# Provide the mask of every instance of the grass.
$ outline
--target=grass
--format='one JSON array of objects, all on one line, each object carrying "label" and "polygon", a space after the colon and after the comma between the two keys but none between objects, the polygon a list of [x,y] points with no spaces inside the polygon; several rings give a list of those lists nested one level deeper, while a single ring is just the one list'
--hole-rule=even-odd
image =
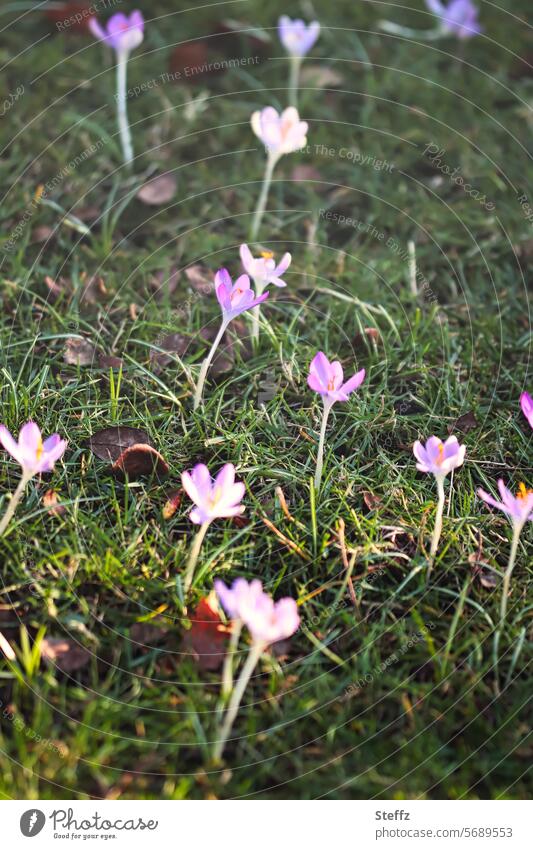
[{"label": "grass", "polygon": [[[287,64],[274,40],[267,56],[188,89],[180,84],[162,84],[128,102],[137,157],[133,176],[123,173],[113,111],[113,68],[102,63],[102,50],[85,37],[58,34],[36,11],[18,20],[5,14],[4,90],[26,89],[9,110],[0,165],[4,195],[0,213],[5,241],[28,210],[32,212],[12,251],[3,251],[1,274],[0,418],[14,431],[28,418],[67,436],[70,450],[50,481],[33,482],[1,546],[0,630],[21,653],[15,665],[0,660],[0,793],[7,798],[528,798],[530,629],[531,531],[522,534],[501,650],[502,694],[496,697],[492,645],[510,536],[508,524],[474,497],[477,485],[493,491],[498,477],[531,483],[531,436],[516,404],[531,381],[527,260],[531,253],[531,227],[519,198],[528,182],[531,79],[526,54],[526,3],[513,4],[513,14],[483,3],[485,36],[462,46],[451,40],[422,45],[377,32],[382,16],[421,29],[431,24],[421,9],[340,2],[320,15],[324,33],[304,68],[332,69],[340,80],[305,84],[299,109],[309,124],[309,151],[285,158],[277,167],[261,237],[263,247],[294,254],[285,289],[271,294],[258,350],[252,350],[239,328],[231,371],[207,382],[205,410],[193,415],[189,374],[196,375],[206,344],[199,331],[219,325],[215,298],[197,293],[183,271],[195,264],[238,272],[238,246],[246,238],[265,163],[249,127],[250,112],[267,104],[284,107]],[[168,521],[162,509],[182,470],[201,460],[214,469],[231,460],[246,484],[247,525],[218,522],[208,532],[193,589],[197,599],[210,591],[214,577],[260,577],[275,596],[290,595],[299,600],[303,626],[289,644],[263,659],[245,696],[222,769],[211,769],[206,760],[219,718],[219,673],[202,671],[181,645],[185,628],[178,584],[192,539],[186,500]],[[145,43],[130,59],[130,86],[160,77],[176,42],[211,34],[222,17],[271,28],[285,6],[248,1],[214,7],[208,20],[161,2],[138,4],[150,18]],[[467,461],[448,487],[443,536],[430,583],[426,579],[426,560],[436,503],[434,482],[416,472],[410,446],[418,436],[445,435],[457,418],[472,410],[477,425],[465,435]],[[144,428],[171,467],[168,480],[117,481],[86,446],[92,432],[116,423]],[[364,366],[368,377],[352,402],[334,407],[328,429],[322,490],[313,505],[310,492],[321,408],[305,385],[308,365],[317,348],[341,359],[348,374]],[[36,646],[42,637],[68,637],[90,651],[90,663],[70,674],[39,662]],[[70,336],[87,338],[104,353],[123,358],[122,370],[67,365],[62,352]],[[159,207],[145,207],[135,197],[138,186],[154,173],[169,170],[178,178],[176,200]],[[423,155],[429,143],[445,150],[442,159],[496,206],[490,213]],[[167,334],[183,333],[187,351],[157,371],[150,357]],[[93,143],[99,150],[62,176],[41,204],[31,205],[34,194]],[[358,606],[351,604],[337,536],[342,518]],[[18,469],[6,458],[0,469],[0,510],[17,482]],[[228,58],[255,54],[245,38],[224,36],[217,43]],[[409,240],[415,241],[420,296],[413,297],[405,254]],[[132,627],[141,622],[167,626],[162,640],[132,638]],[[180,271],[176,290],[154,294],[153,275],[165,276]],[[66,510],[56,517],[43,506],[42,495],[52,485]],[[493,586],[481,584],[471,565],[480,549]],[[393,168],[354,163],[341,150],[350,148]],[[303,183],[289,179],[296,164],[316,169]],[[106,289],[86,297],[87,280],[101,275]],[[91,234],[80,234],[68,215],[87,220]],[[60,296],[51,299],[45,277],[61,282]],[[280,486],[289,507],[288,519],[276,491]],[[364,331],[371,326],[380,334],[375,345]],[[341,227],[340,215],[356,220]]]}]

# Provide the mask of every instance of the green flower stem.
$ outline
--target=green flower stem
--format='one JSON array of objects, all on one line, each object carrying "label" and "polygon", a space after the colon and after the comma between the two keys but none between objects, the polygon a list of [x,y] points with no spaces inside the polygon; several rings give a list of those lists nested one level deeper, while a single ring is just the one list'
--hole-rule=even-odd
[{"label": "green flower stem", "polygon": [[254,215],[250,235],[250,240],[255,242],[265,209],[274,168],[279,156],[275,154],[268,152],[264,177],[261,191],[256,209]]},{"label": "green flower stem", "polygon": [[239,677],[233,690],[226,714],[225,718],[220,730],[220,735],[215,745],[213,752],[213,761],[218,764],[221,760],[223,752],[237,714],[244,692],[252,674],[260,658],[266,647],[266,643],[253,643],[251,647],[246,661],[242,669]]},{"label": "green flower stem", "polygon": [[208,370],[217,348],[229,323],[228,319],[223,321],[217,335],[207,356],[204,360],[202,364],[195,392],[193,410],[197,410],[202,401],[203,391],[204,386]]},{"label": "green flower stem", "polygon": [[117,90],[117,113],[120,137],[124,161],[126,165],[130,166],[134,158],[131,135],[127,113],[127,65],[129,54],[127,51],[119,51],[117,58],[116,74]]},{"label": "green flower stem", "polygon": [[324,405],[322,421],[318,448],[316,469],[314,483],[315,492],[318,494],[320,486],[323,468],[323,461],[325,438],[326,429],[329,415],[333,402],[324,400]]},{"label": "green flower stem", "polygon": [[194,539],[194,541],[190,552],[186,571],[184,581],[184,594],[186,595],[188,592],[193,580],[195,569],[202,543],[210,523],[208,520],[202,524]]},{"label": "green flower stem", "polygon": [[32,476],[32,474],[23,473],[18,485],[9,502],[6,510],[0,522],[0,537],[3,535],[8,525],[14,514],[17,507]]}]

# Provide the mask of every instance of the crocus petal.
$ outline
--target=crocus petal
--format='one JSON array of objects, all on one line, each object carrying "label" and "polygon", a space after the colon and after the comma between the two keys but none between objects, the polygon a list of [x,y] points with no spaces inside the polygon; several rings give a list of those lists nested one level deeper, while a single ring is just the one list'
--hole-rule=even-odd
[{"label": "crocus petal", "polygon": [[317,392],[321,394],[326,394],[327,392],[322,383],[319,379],[316,373],[310,373],[307,378],[308,385],[312,390]]},{"label": "crocus petal", "polygon": [[0,442],[8,453],[19,463],[21,464],[21,454],[18,443],[14,439],[8,429],[4,425],[0,425]]},{"label": "crocus petal", "polygon": [[226,463],[221,469],[218,473],[215,479],[215,486],[218,486],[224,489],[233,485],[235,480],[235,466],[231,463]]},{"label": "crocus petal", "polygon": [[281,259],[277,266],[273,270],[273,276],[278,277],[284,273],[289,267],[291,263],[292,257],[290,253],[286,252]]},{"label": "crocus petal", "polygon": [[348,395],[355,390],[361,385],[364,380],[366,372],[364,368],[363,368],[341,386],[341,390],[344,394]]},{"label": "crocus petal", "polygon": [[312,360],[310,366],[310,373],[314,372],[321,383],[326,389],[330,378],[330,364],[328,359],[323,352],[319,351]]},{"label": "crocus petal", "polygon": [[496,499],[484,490],[481,488],[477,488],[477,495],[484,501],[488,504],[504,512],[508,513],[509,509],[506,505]]},{"label": "crocus petal", "polygon": [[103,28],[96,17],[93,16],[89,18],[88,25],[89,29],[94,36],[100,40],[104,42],[109,42],[109,36]]},{"label": "crocus petal", "polygon": [[528,392],[523,392],[520,397],[520,403],[522,411],[528,422],[533,429],[533,399]]},{"label": "crocus petal", "polygon": [[252,275],[252,270],[254,266],[254,259],[250,250],[247,244],[241,244],[240,249],[240,253],[241,261],[245,270],[248,274]]},{"label": "crocus petal", "polygon": [[21,429],[19,435],[19,446],[22,451],[31,455],[35,454],[39,446],[42,446],[42,441],[40,428],[35,423],[30,421],[25,424]]},{"label": "crocus petal", "polygon": [[429,461],[426,450],[422,443],[418,440],[413,443],[413,452],[415,457],[419,462],[419,463],[427,466]]}]

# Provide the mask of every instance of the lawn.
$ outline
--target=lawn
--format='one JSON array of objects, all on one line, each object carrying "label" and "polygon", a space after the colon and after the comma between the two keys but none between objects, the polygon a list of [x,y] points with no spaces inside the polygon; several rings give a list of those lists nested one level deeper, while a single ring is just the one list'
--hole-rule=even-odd
[{"label": "lawn", "polygon": [[[208,799],[246,798],[523,799],[530,796],[531,524],[522,532],[503,634],[495,652],[494,639],[511,536],[510,522],[476,497],[479,485],[494,494],[501,476],[515,492],[521,481],[533,486],[531,430],[518,405],[521,392],[532,389],[529,299],[533,250],[530,140],[532,86],[526,0],[501,5],[479,2],[483,33],[469,40],[408,38],[379,29],[383,19],[423,32],[435,24],[421,0],[406,4],[337,0],[333,3],[224,2],[201,9],[176,0],[141,0],[116,7],[127,14],[137,7],[146,15],[145,39],[129,58],[127,102],[135,154],[133,168],[124,167],[116,124],[113,56],[87,32],[59,26],[35,4],[12,2],[0,10],[3,105],[1,170],[0,419],[14,433],[30,418],[48,435],[58,431],[70,445],[52,474],[34,478],[0,544],[0,630],[17,657],[0,656],[0,793],[3,798]],[[299,112],[309,124],[307,148],[279,160],[255,249],[293,254],[284,289],[270,287],[258,344],[253,345],[246,313],[234,320],[206,382],[204,406],[193,412],[194,381],[221,317],[211,280],[219,267],[240,275],[239,245],[247,241],[264,169],[265,151],[249,126],[253,110],[287,106],[288,60],[277,39],[276,22],[281,13],[321,20],[322,34],[302,66]],[[298,601],[301,624],[295,635],[263,654],[246,693],[221,765],[209,759],[221,718],[219,642],[204,652],[191,649],[191,615],[219,577],[229,584],[236,577],[260,578],[275,598],[290,596]],[[204,541],[189,598],[183,596],[183,577],[194,532],[180,474],[201,461],[213,471],[232,461],[246,487],[243,517],[213,522]],[[366,379],[348,402],[336,404],[329,419],[321,490],[313,488],[321,403],[306,381],[310,362],[319,349],[342,362],[347,377],[365,367]],[[433,477],[417,472],[412,445],[432,435],[455,434],[467,450],[465,464],[447,479],[443,533],[435,564],[427,569],[437,494]],[[167,475],[119,475],[91,449],[91,435],[114,426],[141,428],[169,467]],[[0,514],[20,479],[18,465],[3,452],[0,467]],[[157,175],[165,175],[148,200],[139,189]],[[98,9],[103,20],[118,9],[109,2]]]}]

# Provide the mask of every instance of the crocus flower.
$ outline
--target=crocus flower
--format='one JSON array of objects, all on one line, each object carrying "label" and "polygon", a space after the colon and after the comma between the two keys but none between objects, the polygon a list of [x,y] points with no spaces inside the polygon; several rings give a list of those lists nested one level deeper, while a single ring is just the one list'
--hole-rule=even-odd
[{"label": "crocus flower", "polygon": [[[291,254],[286,252],[277,265],[271,252],[262,252],[260,257],[254,258],[247,244],[242,244],[240,248],[241,260],[246,273],[252,278],[258,296],[262,294],[265,288],[271,284],[277,287],[285,287],[286,283],[281,277],[291,264]],[[252,338],[257,339],[259,334],[259,308],[254,306],[252,314]]]},{"label": "crocus flower", "polygon": [[337,360],[330,363],[324,352],[318,352],[312,360],[307,381],[310,388],[320,394],[323,399],[323,413],[317,457],[317,462],[314,485],[317,492],[319,488],[322,474],[325,437],[328,418],[331,408],[336,401],[349,401],[349,395],[361,385],[365,376],[365,369],[362,369],[345,382],[341,363]]},{"label": "crocus flower", "polygon": [[533,400],[531,396],[527,392],[523,392],[520,397],[520,403],[522,411],[528,422],[533,429]]},{"label": "crocus flower", "polygon": [[440,438],[433,436],[428,439],[425,448],[418,439],[413,446],[413,453],[418,461],[417,468],[421,472],[433,474],[437,477],[444,477],[452,471],[463,464],[467,447],[459,445],[456,436],[451,436],[443,443]]},{"label": "crocus flower", "polygon": [[306,146],[307,140],[308,122],[301,121],[297,109],[293,107],[288,107],[280,115],[274,107],[268,107],[253,113],[251,119],[251,125],[254,133],[261,141],[267,150],[269,157],[276,162],[282,155],[291,153],[299,150]]},{"label": "crocus flower", "polygon": [[289,107],[280,114],[272,107],[267,107],[259,111],[254,112],[251,118],[251,124],[253,131],[262,142],[267,150],[267,158],[265,172],[261,191],[253,219],[251,231],[251,239],[255,241],[265,208],[274,167],[281,156],[301,149],[307,145],[306,135],[308,128],[307,122],[301,121],[297,109],[293,107]]},{"label": "crocus flower", "polygon": [[129,53],[142,43],[144,36],[144,21],[142,13],[137,10],[132,12],[130,16],[120,13],[111,16],[104,28],[96,17],[91,17],[88,23],[89,28],[94,36],[120,53]]},{"label": "crocus flower", "polygon": [[252,637],[252,644],[248,655],[231,695],[227,710],[213,754],[216,763],[220,760],[230,732],[237,714],[242,697],[252,674],[262,654],[270,644],[293,635],[299,627],[300,619],[296,602],[291,598],[287,597],[274,602],[270,595],[264,592],[260,581],[256,580],[249,583],[243,579],[237,579],[231,588],[226,587],[222,581],[216,580],[215,587],[217,594],[229,617],[236,621],[240,628],[244,623],[248,628]]},{"label": "crocus flower", "polygon": [[302,19],[295,19],[291,20],[286,14],[279,18],[278,25],[278,32],[281,43],[290,55],[301,57],[308,53],[318,39],[320,32],[320,24],[316,20],[307,25]]},{"label": "crocus flower", "polygon": [[198,463],[191,472],[182,472],[182,484],[187,494],[196,505],[191,512],[189,517],[193,523],[202,525],[219,518],[227,518],[242,514],[246,508],[240,504],[245,491],[244,483],[235,482],[235,467],[230,462],[222,467],[213,481],[206,465]]},{"label": "crocus flower", "polygon": [[127,113],[127,64],[130,52],[140,45],[144,36],[144,21],[142,13],[136,10],[128,17],[122,13],[115,14],[108,21],[104,29],[95,16],[89,20],[89,28],[95,37],[115,50],[117,55],[116,96],[118,125],[124,161],[128,167],[133,160],[133,151],[130,128]]},{"label": "crocus flower", "polygon": [[202,401],[203,389],[210,364],[223,335],[231,320],[240,314],[257,306],[268,298],[268,292],[257,296],[250,288],[250,281],[248,275],[242,275],[233,283],[229,273],[226,268],[222,268],[215,274],[215,289],[217,298],[222,310],[222,322],[218,333],[207,356],[202,364],[198,381],[195,392],[194,405],[195,411]]},{"label": "crocus flower", "polygon": [[455,436],[451,436],[444,442],[436,436],[432,436],[427,440],[425,448],[418,439],[413,446],[413,453],[418,462],[416,467],[421,472],[434,474],[436,480],[438,493],[438,503],[430,553],[430,567],[436,553],[442,530],[442,522],[445,499],[444,480],[449,473],[462,465],[464,461],[466,450],[466,446],[461,446]]},{"label": "crocus flower", "polygon": [[53,470],[55,462],[61,458],[67,446],[67,442],[61,439],[58,433],[54,434],[43,441],[40,429],[34,422],[28,422],[21,428],[17,442],[4,425],[0,425],[0,442],[8,453],[19,463],[22,469],[22,476],[17,488],[0,523],[0,536],[2,535],[15,511],[16,507],[22,496],[28,482],[35,475]]},{"label": "crocus flower", "polygon": [[191,550],[184,580],[184,588],[185,594],[191,585],[197,560],[204,537],[209,526],[213,520],[221,518],[228,518],[241,515],[246,508],[240,503],[245,491],[243,482],[235,482],[235,469],[232,463],[228,463],[222,467],[213,481],[208,469],[204,464],[197,464],[191,472],[182,472],[182,483],[183,487],[195,505],[188,517],[191,521],[200,526]]},{"label": "crocus flower", "polygon": [[527,521],[533,521],[533,490],[527,489],[524,483],[520,483],[516,496],[506,487],[502,479],[498,479],[498,486],[502,501],[499,501],[481,488],[478,488],[477,493],[480,498],[488,504],[505,513],[511,522],[513,532],[510,553],[503,580],[499,629],[495,632],[494,645],[494,653],[497,659],[495,672],[497,689],[498,691],[498,647],[500,635],[505,622],[511,578],[515,563],[519,540],[522,529]]},{"label": "crocus flower", "polygon": [[290,102],[292,106],[296,107],[298,93],[300,69],[303,58],[316,42],[320,32],[320,25],[316,20],[307,25],[302,19],[291,20],[288,16],[284,15],[279,18],[278,27],[278,32],[280,40],[290,57],[290,75],[289,82]]},{"label": "crocus flower", "polygon": [[440,0],[426,0],[426,4],[429,10],[438,16],[442,32],[448,34],[452,34],[463,40],[479,34],[482,30],[478,22],[478,8],[469,0],[452,0],[446,5]]}]

